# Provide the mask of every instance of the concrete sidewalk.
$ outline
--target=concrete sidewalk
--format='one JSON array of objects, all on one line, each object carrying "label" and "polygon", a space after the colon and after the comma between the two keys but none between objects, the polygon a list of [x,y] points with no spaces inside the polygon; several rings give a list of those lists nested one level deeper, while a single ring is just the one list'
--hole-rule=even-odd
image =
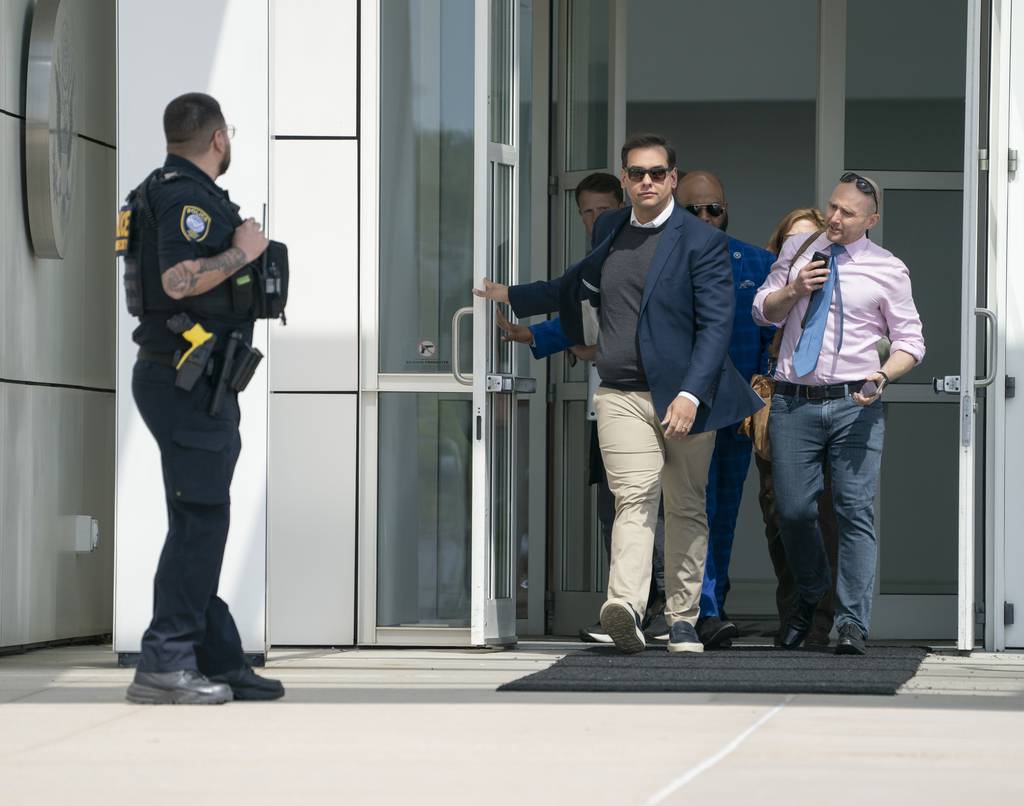
[{"label": "concrete sidewalk", "polygon": [[963,803],[966,799],[1024,803],[1024,655],[932,656],[897,697],[661,694],[497,694],[495,686],[542,668],[580,645],[539,642],[500,653],[422,650],[274,651],[266,673],[282,678],[289,690],[284,701],[201,708],[129,706],[122,697],[132,671],[117,668],[109,646],[45,650],[0,658],[0,797],[2,804],[106,804],[126,800],[143,805],[362,803],[628,804],[693,802],[814,804]]}]

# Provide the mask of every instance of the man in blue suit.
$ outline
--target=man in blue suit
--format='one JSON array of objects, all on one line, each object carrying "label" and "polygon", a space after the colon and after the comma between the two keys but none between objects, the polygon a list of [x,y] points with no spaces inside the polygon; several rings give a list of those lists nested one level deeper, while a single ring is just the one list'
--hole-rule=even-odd
[{"label": "man in blue suit", "polygon": [[[751,463],[752,441],[733,426],[718,430],[708,478],[707,509],[709,524],[709,547],[705,566],[697,631],[706,648],[728,647],[739,631],[725,614],[725,599],[730,586],[728,572],[737,519],[745,480]],[[767,278],[775,259],[771,252],[731,237],[728,241],[736,306],[729,347],[729,358],[747,383],[756,372],[766,372],[769,348],[775,332],[775,328],[758,326],[753,320],[751,310],[754,294]],[[675,194],[676,201],[686,210],[722,232],[727,232],[729,216],[723,185],[714,174],[703,171],[691,171],[681,175]]]},{"label": "man in blue suit", "polygon": [[621,651],[638,652],[646,646],[640,619],[648,597],[655,526],[660,495],[664,492],[666,615],[670,628],[669,651],[701,652],[704,648],[695,630],[707,546],[706,485],[716,430],[739,422],[762,405],[727,357],[735,304],[726,235],[678,208],[672,195],[677,183],[675,150],[658,134],[631,138],[622,148],[622,182],[634,205],[602,215],[594,226],[594,249],[560,278],[507,288],[489,281],[475,293],[510,305],[518,317],[559,311],[564,332],[574,344],[585,344],[583,305],[599,309],[598,370],[603,382],[595,398],[602,455],[616,504],[607,599],[601,611],[601,623]]}]

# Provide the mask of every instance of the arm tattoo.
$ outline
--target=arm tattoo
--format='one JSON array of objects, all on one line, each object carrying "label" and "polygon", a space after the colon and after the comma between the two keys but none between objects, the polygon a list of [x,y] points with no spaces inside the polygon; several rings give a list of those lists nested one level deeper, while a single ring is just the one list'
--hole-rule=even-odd
[{"label": "arm tattoo", "polygon": [[198,261],[199,267],[195,274],[200,275],[212,272],[222,272],[227,279],[245,265],[246,261],[244,252],[238,247],[232,246],[221,254],[208,258],[203,258]]},{"label": "arm tattoo", "polygon": [[216,256],[180,262],[163,273],[162,282],[165,292],[173,298],[179,299],[205,293],[228,279],[246,264],[245,254],[239,247],[233,246]]}]

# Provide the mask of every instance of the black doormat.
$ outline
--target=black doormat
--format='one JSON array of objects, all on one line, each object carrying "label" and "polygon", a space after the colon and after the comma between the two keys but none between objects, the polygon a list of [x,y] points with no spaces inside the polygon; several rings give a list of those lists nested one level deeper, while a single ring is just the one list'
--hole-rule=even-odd
[{"label": "black doormat", "polygon": [[737,647],[729,650],[700,653],[668,653],[663,646],[632,655],[624,655],[611,646],[599,646],[571,653],[546,669],[503,685],[498,691],[621,692],[715,692],[892,695],[915,674],[927,651],[918,647],[870,646],[866,656],[837,655],[830,649],[806,648],[790,651],[769,647]]}]

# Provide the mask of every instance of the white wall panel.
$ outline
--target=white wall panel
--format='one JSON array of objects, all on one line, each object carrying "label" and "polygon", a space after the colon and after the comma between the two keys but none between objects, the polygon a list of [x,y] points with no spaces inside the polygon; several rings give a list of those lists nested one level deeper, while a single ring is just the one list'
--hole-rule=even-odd
[{"label": "white wall panel", "polygon": [[356,395],[273,394],[270,403],[269,594],[269,640],[274,645],[354,644],[356,496]]},{"label": "white wall panel", "polygon": [[20,120],[0,115],[0,163],[5,168],[0,188],[0,262],[3,280],[0,304],[0,377],[51,383],[59,383],[111,389],[114,385],[115,297],[116,276],[112,236],[115,208],[115,151],[81,139],[78,144],[76,181],[68,246],[63,260],[35,259],[25,231],[21,170]]},{"label": "white wall panel", "polygon": [[337,136],[356,136],[356,102],[357,0],[271,0],[273,131],[274,135]]},{"label": "white wall panel", "polygon": [[[0,606],[0,647],[109,632],[111,622],[113,530],[114,394],[0,382]],[[75,554],[67,516],[87,515],[99,520],[100,542],[95,553]]]},{"label": "white wall panel", "polygon": [[[259,219],[267,199],[269,123],[268,84],[268,0],[182,0],[172,4],[151,0],[118,3],[118,194],[120,199],[166,156],[161,113],[172,98],[187,91],[206,91],[218,98],[228,122],[237,126],[230,172],[221,180],[244,215]],[[120,652],[136,652],[151,612],[152,579],[167,524],[157,447],[137,413],[129,393],[118,398],[117,489],[117,541],[115,611],[115,649]],[[265,647],[266,552],[266,483],[267,375],[262,367],[242,397],[242,452],[232,487],[232,520],[219,593],[230,604],[247,652],[262,652]],[[118,285],[118,389],[128,391],[136,348],[129,337],[136,323],[124,309],[123,289]],[[256,327],[255,344],[266,352],[267,328],[263,323]],[[145,64],[163,65],[166,69],[136,69]],[[182,43],[188,43],[186,57],[182,56]]]},{"label": "white wall panel", "polygon": [[275,322],[271,328],[270,388],[274,391],[356,391],[358,380],[358,198],[355,192],[358,160],[357,144],[353,141],[321,140],[281,140],[273,142],[273,172],[270,234],[288,244],[291,273],[287,327]]}]

